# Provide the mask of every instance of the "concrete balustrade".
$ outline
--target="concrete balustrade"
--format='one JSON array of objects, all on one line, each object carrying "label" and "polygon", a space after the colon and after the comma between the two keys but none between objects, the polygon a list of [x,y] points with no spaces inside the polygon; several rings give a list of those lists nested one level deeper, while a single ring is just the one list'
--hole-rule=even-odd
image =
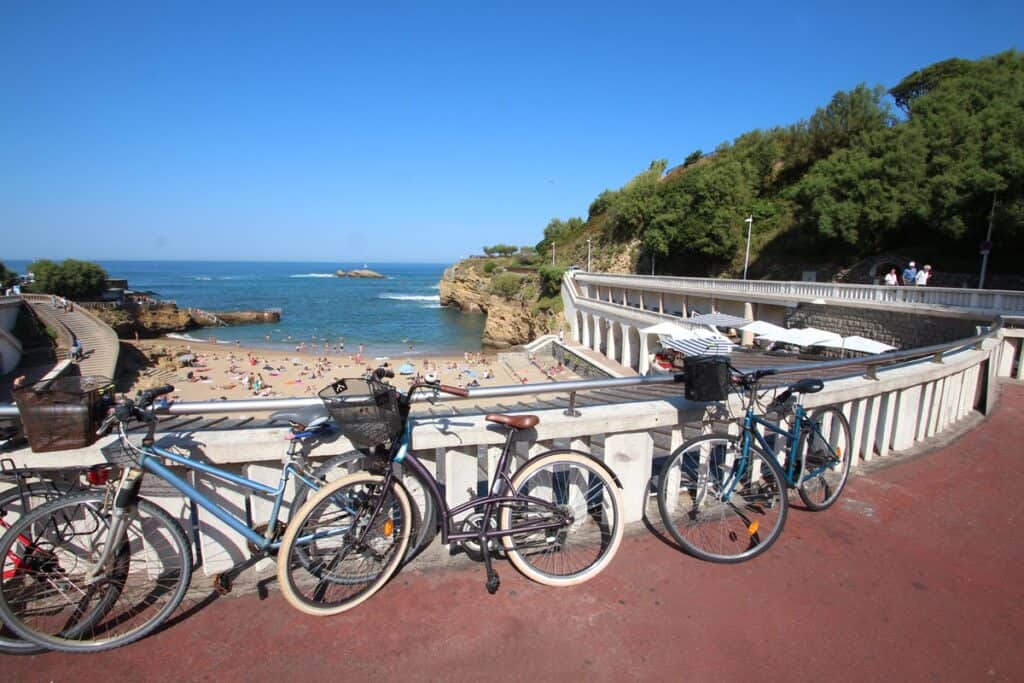
[{"label": "concrete balustrade", "polygon": [[[875,381],[860,376],[829,380],[824,391],[805,397],[808,409],[824,405],[839,405],[852,425],[854,467],[877,458],[890,457],[941,436],[971,414],[991,407],[998,377],[1020,376],[1023,330],[1005,328],[981,344],[942,356],[942,363],[927,359],[879,371]],[[629,523],[642,519],[656,462],[687,439],[702,433],[729,431],[730,424],[713,417],[720,414],[706,404],[692,403],[679,396],[666,399],[580,408],[580,417],[567,417],[561,409],[535,411],[542,418],[535,430],[525,433],[516,448],[517,465],[530,456],[551,448],[573,448],[590,454],[608,464],[624,487],[624,516]],[[415,419],[412,435],[413,451],[444,483],[448,505],[453,506],[482,491],[494,471],[504,438],[503,431],[477,414]],[[226,466],[232,471],[268,484],[276,483],[280,459],[285,450],[285,428],[254,428],[223,431],[182,431],[158,433],[159,443]],[[219,572],[246,555],[244,540],[202,509],[195,507],[154,477],[147,478],[146,494],[188,523],[198,525],[203,567],[207,574]],[[82,450],[35,454],[25,449],[11,454],[18,465],[40,467],[61,467],[91,464],[122,457],[112,436]],[[238,512],[246,510],[246,493],[202,476],[204,490],[227,509]],[[263,496],[249,496],[254,524],[262,523],[270,507]],[[350,450],[346,440],[339,436],[313,452],[324,456]],[[726,405],[733,415],[740,414],[741,403],[735,395]]]}]

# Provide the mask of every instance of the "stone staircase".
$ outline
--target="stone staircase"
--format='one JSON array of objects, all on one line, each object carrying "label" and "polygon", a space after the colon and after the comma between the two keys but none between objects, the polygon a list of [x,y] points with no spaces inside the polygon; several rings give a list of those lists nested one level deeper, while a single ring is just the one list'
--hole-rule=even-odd
[{"label": "stone staircase", "polygon": [[[112,329],[96,317],[76,304],[70,312],[53,305],[48,295],[23,295],[24,300],[45,319],[54,320],[63,325],[81,344],[85,356],[78,363],[81,375],[97,375],[114,379],[119,353],[119,342]],[[55,350],[58,362],[69,357],[69,349],[59,348]]]}]

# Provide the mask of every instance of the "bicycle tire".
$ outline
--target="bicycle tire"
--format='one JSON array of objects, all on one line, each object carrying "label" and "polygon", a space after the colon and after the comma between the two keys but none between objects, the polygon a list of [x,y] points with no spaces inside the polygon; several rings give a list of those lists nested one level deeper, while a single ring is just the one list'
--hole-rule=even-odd
[{"label": "bicycle tire", "polygon": [[[358,472],[327,485],[311,497],[295,514],[285,533],[278,556],[278,579],[285,599],[300,612],[316,616],[329,616],[354,608],[376,593],[397,569],[403,560],[409,542],[411,510],[408,498],[402,486],[389,486],[383,491],[384,477],[364,472]],[[339,524],[348,526],[324,536],[324,527]],[[374,517],[373,511],[381,496],[385,496],[380,513]],[[362,542],[356,542],[355,533],[362,537]]]},{"label": "bicycle tire", "polygon": [[[618,484],[603,464],[580,452],[562,450],[547,452],[529,460],[512,476],[511,489],[516,495],[527,495],[554,504],[573,517],[568,524],[555,530],[529,531],[501,536],[509,560],[518,570],[530,579],[549,586],[567,586],[582,583],[599,574],[615,556],[624,534],[621,491]],[[552,515],[548,508],[526,503],[512,503],[501,506],[499,526],[504,532],[513,529],[516,524],[527,520],[536,521]]]},{"label": "bicycle tire", "polygon": [[[90,562],[100,554],[112,515],[105,505],[106,493],[92,491],[67,496],[43,505],[20,519],[0,540],[0,550],[5,556],[14,544],[29,541],[36,556],[25,571],[0,583],[0,619],[19,636],[43,647],[64,652],[97,652],[125,645],[149,635],[170,617],[187,592],[192,572],[191,545],[177,521],[161,508],[148,500],[138,499],[136,510],[103,581],[87,578]],[[96,585],[104,588],[99,600],[93,601]],[[63,596],[67,594],[81,596],[77,605]],[[50,601],[47,588],[58,598]],[[85,544],[71,549],[76,540]]]},{"label": "bicycle tire", "polygon": [[[5,529],[17,520],[10,515],[15,514],[20,518],[25,510],[25,496],[29,499],[28,510],[34,509],[40,505],[66,494],[66,490],[61,488],[54,482],[46,483],[30,483],[13,487],[0,494],[0,515]],[[0,653],[9,654],[33,654],[45,651],[43,647],[20,638],[7,627],[0,623]],[[9,564],[8,556],[4,555],[3,573],[7,574],[15,569]],[[33,503],[38,500],[38,504]]]},{"label": "bicycle tire", "polygon": [[[671,455],[659,476],[658,505],[663,524],[684,551],[702,560],[720,563],[734,563],[752,559],[767,550],[780,537],[788,512],[788,500],[785,476],[775,460],[753,445],[750,450],[750,461],[738,481],[732,476],[734,464],[741,455],[740,437],[724,435],[706,435],[686,442]],[[708,474],[706,482],[701,485],[699,472],[702,449],[707,451]]]},{"label": "bicycle tire", "polygon": [[[808,418],[815,427],[808,427],[801,435],[797,446],[802,470],[796,492],[809,510],[820,511],[829,508],[837,501],[848,479],[852,458],[852,434],[846,417],[838,408],[831,406],[814,411]],[[823,424],[827,428],[828,437],[820,432]]]},{"label": "bicycle tire", "polygon": [[[432,542],[438,531],[438,514],[437,507],[432,496],[423,482],[409,470],[403,470],[402,484],[410,502],[413,524],[410,533],[410,542],[405,554],[405,563],[409,562],[421,553]],[[367,456],[359,451],[349,451],[331,457],[323,461],[313,472],[314,476],[329,483],[351,473],[347,466]],[[292,505],[293,513],[299,509],[309,496],[310,488],[299,484]]]}]

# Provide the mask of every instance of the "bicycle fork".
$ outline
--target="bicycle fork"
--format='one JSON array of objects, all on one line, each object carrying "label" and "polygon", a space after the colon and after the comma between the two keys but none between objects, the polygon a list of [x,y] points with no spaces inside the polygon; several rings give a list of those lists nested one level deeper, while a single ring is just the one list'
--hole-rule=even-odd
[{"label": "bicycle fork", "polygon": [[111,513],[111,521],[106,536],[106,541],[99,557],[92,565],[87,573],[87,584],[91,585],[101,580],[117,548],[119,548],[137,512],[137,501],[143,480],[144,470],[136,467],[129,467],[124,470],[115,492]]}]

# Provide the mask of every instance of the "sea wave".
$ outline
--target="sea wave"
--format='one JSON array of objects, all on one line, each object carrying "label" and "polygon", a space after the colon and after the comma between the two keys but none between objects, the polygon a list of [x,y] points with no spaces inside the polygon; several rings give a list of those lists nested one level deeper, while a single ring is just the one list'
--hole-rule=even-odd
[{"label": "sea wave", "polygon": [[202,275],[199,275],[195,276],[191,276],[191,279],[198,281],[212,281],[212,278],[208,276]]},{"label": "sea wave", "polygon": [[303,274],[295,274],[289,275],[289,278],[328,278],[335,277],[335,275],[331,273],[307,273]]},{"label": "sea wave", "polygon": [[377,298],[401,301],[420,301],[440,303],[440,295],[418,295],[396,294],[386,294],[379,294]]}]

